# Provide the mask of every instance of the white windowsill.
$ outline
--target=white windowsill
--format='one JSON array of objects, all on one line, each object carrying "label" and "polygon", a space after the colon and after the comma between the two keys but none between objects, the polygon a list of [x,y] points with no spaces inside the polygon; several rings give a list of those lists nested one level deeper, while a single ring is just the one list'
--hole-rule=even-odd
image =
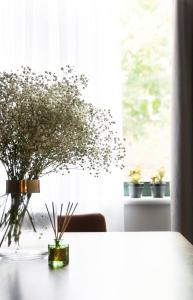
[{"label": "white windowsill", "polygon": [[171,201],[171,199],[170,197],[158,198],[154,198],[150,196],[146,197],[136,198],[131,198],[128,196],[124,196],[124,205],[170,205]]}]

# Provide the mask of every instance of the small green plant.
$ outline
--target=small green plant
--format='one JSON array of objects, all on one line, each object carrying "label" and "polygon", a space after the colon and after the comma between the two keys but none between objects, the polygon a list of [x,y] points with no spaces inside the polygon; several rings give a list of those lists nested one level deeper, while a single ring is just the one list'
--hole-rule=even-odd
[{"label": "small green plant", "polygon": [[151,180],[153,184],[158,184],[156,183],[162,184],[163,182],[163,180],[165,176],[165,169],[164,167],[160,167],[156,172],[151,178]]},{"label": "small green plant", "polygon": [[129,170],[129,174],[128,175],[130,179],[130,182],[135,184],[139,184],[141,180],[141,168],[138,166],[133,169]]}]

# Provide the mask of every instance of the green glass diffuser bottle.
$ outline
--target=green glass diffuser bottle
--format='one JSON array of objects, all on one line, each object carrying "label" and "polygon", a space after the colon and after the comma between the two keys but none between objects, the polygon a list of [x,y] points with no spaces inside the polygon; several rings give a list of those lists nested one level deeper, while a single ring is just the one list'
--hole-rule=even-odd
[{"label": "green glass diffuser bottle", "polygon": [[[78,203],[76,203],[75,207],[73,204],[69,202],[67,208],[66,212],[64,216],[63,221],[58,224],[58,217],[53,202],[52,205],[52,213],[50,213],[50,212],[47,205],[45,203],[48,214],[54,233],[55,237],[54,242],[53,244],[48,244],[48,265],[53,269],[58,269],[67,266],[69,263],[69,245],[62,242],[62,238],[65,231],[69,223],[76,208]],[[62,216],[63,204],[61,204],[60,211],[59,220]]]}]

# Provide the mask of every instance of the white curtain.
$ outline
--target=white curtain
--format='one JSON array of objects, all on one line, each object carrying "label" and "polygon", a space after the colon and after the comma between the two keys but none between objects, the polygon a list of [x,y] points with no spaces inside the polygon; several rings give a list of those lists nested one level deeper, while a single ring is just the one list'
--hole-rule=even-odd
[{"label": "white curtain", "polygon": [[[120,130],[121,108],[119,30],[119,12],[118,1],[106,0],[11,0],[0,0],[0,70],[14,70],[23,65],[28,65],[37,71],[47,70],[56,71],[62,66],[69,64],[73,66],[77,72],[85,74],[89,80],[89,86],[85,94],[85,99],[99,107],[110,108],[117,123],[118,130]],[[31,200],[37,204],[51,201],[58,202],[70,201],[79,202],[77,213],[100,212],[104,214],[106,218],[108,231],[121,231],[123,226],[122,178],[120,170],[113,170],[112,174],[103,174],[97,179],[92,177],[83,171],[73,171],[71,175],[54,174],[41,179],[41,195],[34,195]],[[1,179],[1,191],[4,191],[3,173]]]}]

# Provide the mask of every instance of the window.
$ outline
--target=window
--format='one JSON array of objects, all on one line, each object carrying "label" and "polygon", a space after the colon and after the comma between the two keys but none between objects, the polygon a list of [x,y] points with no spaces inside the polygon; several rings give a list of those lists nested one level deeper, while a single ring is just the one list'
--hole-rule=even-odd
[{"label": "window", "polygon": [[143,169],[143,181],[149,181],[152,174],[161,166],[166,167],[166,180],[170,179],[170,120],[171,98],[171,46],[172,42],[171,25],[171,1],[165,0],[134,0],[132,1],[122,0],[122,60],[123,82],[123,130],[126,141],[126,146],[127,154],[125,164],[125,181],[128,181],[128,169],[138,165]]}]

